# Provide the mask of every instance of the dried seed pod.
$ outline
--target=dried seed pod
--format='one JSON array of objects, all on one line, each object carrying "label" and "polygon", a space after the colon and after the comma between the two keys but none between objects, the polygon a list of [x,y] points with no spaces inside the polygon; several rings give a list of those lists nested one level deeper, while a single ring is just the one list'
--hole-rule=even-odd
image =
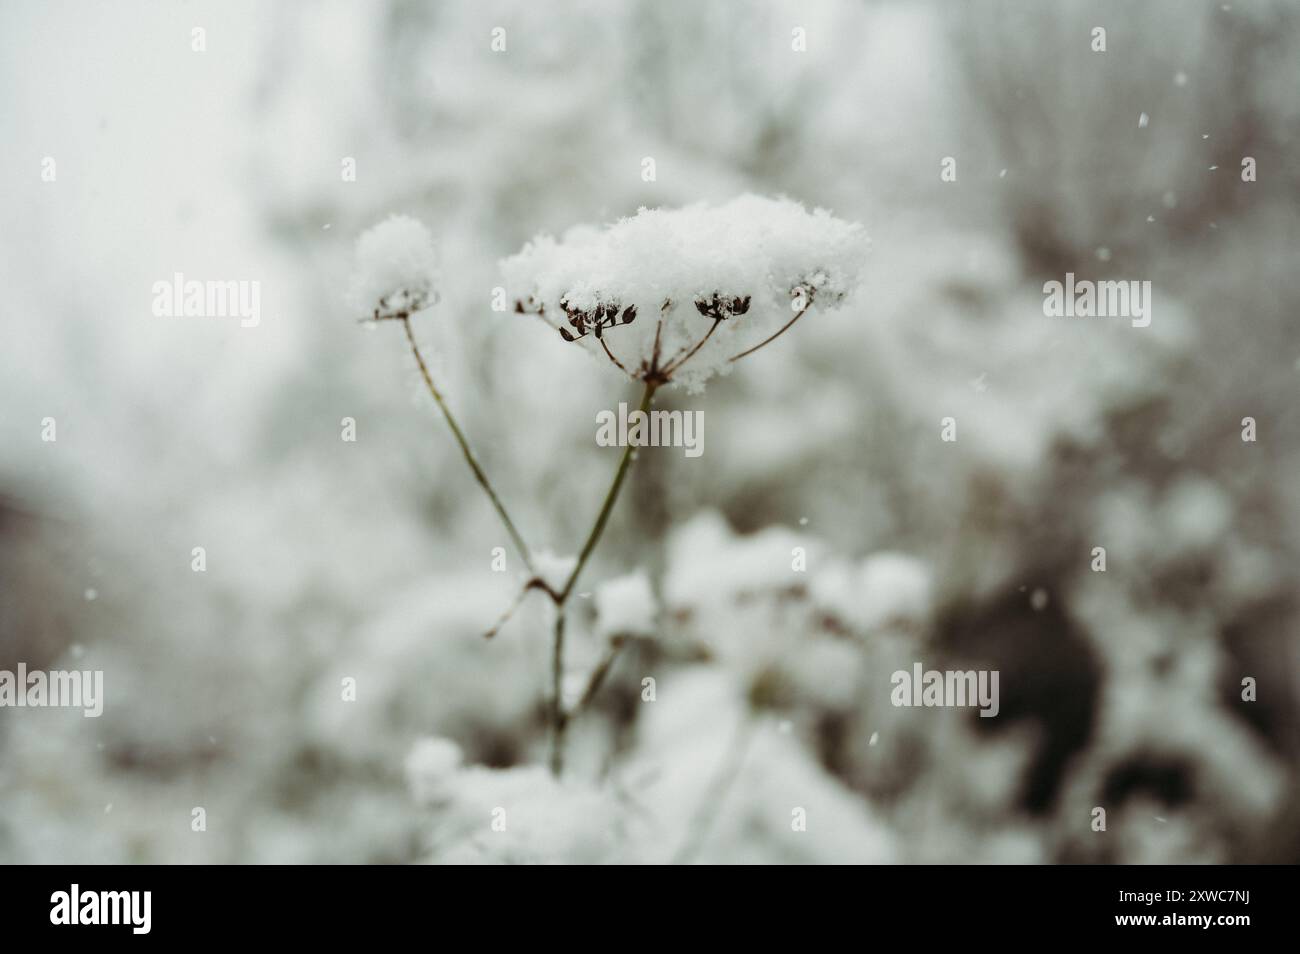
[{"label": "dried seed pod", "polygon": [[538,301],[535,296],[529,295],[526,300],[516,299],[514,307],[515,314],[535,314],[541,316],[545,314],[545,307],[544,303]]},{"label": "dried seed pod", "polygon": [[592,333],[598,338],[602,338],[605,329],[622,324],[628,324],[635,318],[636,310],[635,305],[629,306],[620,313],[621,304],[618,300],[598,301],[591,309],[582,309],[572,303],[567,296],[560,300],[560,304],[568,317],[568,322],[577,333],[571,333],[564,329],[560,329],[565,341],[573,341]]},{"label": "dried seed pod", "polygon": [[727,296],[716,292],[706,299],[702,298],[696,299],[694,303],[698,312],[705,317],[718,321],[745,314],[749,309],[751,301],[751,296]]}]

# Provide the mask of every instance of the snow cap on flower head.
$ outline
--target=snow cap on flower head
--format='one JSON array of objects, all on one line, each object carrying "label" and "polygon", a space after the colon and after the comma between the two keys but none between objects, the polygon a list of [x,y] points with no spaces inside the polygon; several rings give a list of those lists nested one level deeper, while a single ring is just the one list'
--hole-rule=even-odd
[{"label": "snow cap on flower head", "polygon": [[810,212],[793,200],[746,194],[720,205],[697,204],[673,210],[647,209],[602,229],[582,226],[569,230],[561,239],[540,235],[501,265],[517,311],[537,313],[567,340],[578,342],[603,360],[615,360],[633,377],[653,362],[657,346],[661,367],[698,344],[707,331],[711,335],[671,377],[695,390],[727,364],[729,358],[765,339],[811,302],[823,307],[840,303],[857,285],[869,242],[860,224],[845,222],[820,209]]},{"label": "snow cap on flower head", "polygon": [[368,316],[380,318],[407,315],[432,303],[436,298],[434,287],[437,269],[437,255],[430,230],[416,219],[402,215],[393,215],[362,233],[356,244],[356,263],[350,296],[354,304]]}]

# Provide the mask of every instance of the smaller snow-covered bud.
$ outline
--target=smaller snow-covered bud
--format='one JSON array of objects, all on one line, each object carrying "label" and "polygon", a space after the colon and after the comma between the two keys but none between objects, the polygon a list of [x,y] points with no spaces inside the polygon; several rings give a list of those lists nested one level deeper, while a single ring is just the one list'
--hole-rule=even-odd
[{"label": "smaller snow-covered bud", "polygon": [[828,306],[838,305],[847,297],[847,288],[833,286],[830,277],[824,269],[817,269],[808,274],[791,288],[790,293],[791,300],[799,307],[810,304],[815,300]]},{"label": "smaller snow-covered bud", "polygon": [[433,303],[437,298],[434,286],[437,273],[437,255],[430,230],[416,219],[401,215],[393,215],[364,232],[357,241],[355,270],[352,283],[351,298],[355,306],[376,319],[404,317]]}]

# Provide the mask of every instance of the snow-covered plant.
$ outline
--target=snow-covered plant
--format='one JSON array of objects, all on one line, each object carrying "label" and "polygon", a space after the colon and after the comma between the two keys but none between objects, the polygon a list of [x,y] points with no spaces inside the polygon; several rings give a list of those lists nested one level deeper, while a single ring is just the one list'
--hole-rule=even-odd
[{"label": "snow-covered plant", "polygon": [[[558,331],[565,343],[586,349],[642,385],[640,411],[647,411],[658,389],[678,382],[695,392],[711,377],[781,336],[815,305],[839,305],[856,287],[868,243],[862,227],[788,200],[745,195],[718,206],[698,204],[674,210],[643,210],[606,228],[576,227],[559,239],[539,237],[501,265],[518,312],[536,314]],[[395,215],[360,236],[353,298],[371,321],[399,321],[426,385],[450,427],[464,457],[507,530],[528,574],[517,598],[486,635],[493,635],[531,591],[544,593],[554,604],[551,701],[551,770],[561,774],[566,724],[596,695],[616,653],[628,636],[643,635],[654,615],[653,595],[643,575],[608,584],[598,597],[602,631],[611,647],[572,707],[566,707],[563,683],[566,609],[579,578],[602,535],[634,457],[634,444],[626,446],[596,517],[576,557],[563,559],[531,552],[480,465],[432,377],[410,327],[411,315],[435,303],[436,256],[429,230],[411,218]]]},{"label": "snow-covered plant", "polygon": [[746,194],[719,206],[699,204],[673,210],[645,209],[606,228],[576,227],[559,239],[541,235],[502,264],[508,289],[516,299],[516,311],[538,314],[568,342],[574,342],[633,378],[654,387],[677,381],[696,391],[712,376],[782,334],[815,304],[830,306],[840,303],[857,283],[867,242],[862,226],[837,219],[824,210],[807,211],[797,202]]},{"label": "snow-covered plant", "polygon": [[401,319],[436,302],[437,255],[431,233],[424,224],[409,216],[393,215],[362,234],[357,243],[356,256],[357,261],[351,293],[352,300],[370,312],[371,320]]}]

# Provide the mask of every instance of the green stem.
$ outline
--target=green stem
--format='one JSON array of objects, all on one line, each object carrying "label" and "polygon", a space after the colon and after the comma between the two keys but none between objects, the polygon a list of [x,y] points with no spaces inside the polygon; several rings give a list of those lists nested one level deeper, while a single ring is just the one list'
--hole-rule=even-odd
[{"label": "green stem", "polygon": [[617,636],[612,642],[601,661],[591,675],[583,695],[570,714],[570,718],[576,716],[590,706],[599,691],[625,643],[625,639]]},{"label": "green stem", "polygon": [[[551,740],[550,765],[552,773],[558,778],[562,773],[564,757],[564,741],[568,718],[563,706],[562,694],[565,624],[565,607],[584,568],[602,535],[629,469],[635,447],[630,442],[624,449],[618,467],[593,526],[580,552],[575,565],[562,589],[557,593],[551,591],[557,614],[554,632],[552,659]],[[659,382],[652,380],[646,383],[640,404],[640,411],[647,412]]]},{"label": "green stem", "polygon": [[558,607],[553,648],[551,734],[550,767],[553,775],[558,778],[563,773],[564,743],[568,725],[571,721],[589,707],[605,680],[624,644],[624,640],[618,639],[612,644],[590,677],[581,698],[571,710],[566,712],[562,706],[562,683],[564,634],[564,607]]},{"label": "green stem", "polygon": [[562,693],[563,661],[565,626],[565,613],[563,604],[558,604],[556,608],[552,663],[552,698],[550,768],[553,775],[557,778],[562,774],[564,754],[564,738],[567,725],[567,717],[564,711]]},{"label": "green stem", "polygon": [[[600,539],[628,471],[635,447],[629,442],[624,451],[612,483],[608,490],[601,509],[579,555],[575,566],[559,595],[559,603],[564,604],[576,584],[580,574]],[[644,414],[648,409],[658,384],[653,381],[647,381],[640,404],[640,411]]]},{"label": "green stem", "polygon": [[435,385],[417,344],[410,325],[409,317],[403,316],[400,320],[420,371],[430,393],[440,409],[477,481],[486,493],[512,540],[529,574],[535,573],[529,550],[478,462],[452,413]]}]

